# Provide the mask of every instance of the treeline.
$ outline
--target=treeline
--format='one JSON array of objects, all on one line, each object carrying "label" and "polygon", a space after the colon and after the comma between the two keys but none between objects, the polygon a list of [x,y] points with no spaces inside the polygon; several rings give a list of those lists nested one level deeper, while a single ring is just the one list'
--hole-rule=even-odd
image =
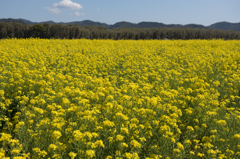
[{"label": "treeline", "polygon": [[10,23],[0,22],[0,39],[8,38],[28,38],[32,37],[37,38],[37,37],[42,38],[78,39],[82,38],[89,39],[112,39],[116,40],[121,39],[132,39],[136,40],[143,39],[200,39],[220,39],[218,38],[225,39],[240,39],[240,32],[236,31],[230,31],[210,29],[185,28],[122,28],[108,29],[104,27],[94,26],[88,26],[84,27],[76,25],[68,24],[70,25],[56,24],[49,25],[48,23],[31,25],[20,23]]}]

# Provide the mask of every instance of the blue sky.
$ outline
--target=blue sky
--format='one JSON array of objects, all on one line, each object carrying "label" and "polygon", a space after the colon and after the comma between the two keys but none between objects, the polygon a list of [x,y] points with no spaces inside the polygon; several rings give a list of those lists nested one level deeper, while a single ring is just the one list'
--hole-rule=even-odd
[{"label": "blue sky", "polygon": [[223,21],[232,22],[240,22],[240,0],[167,0],[103,0],[0,0],[0,18],[23,18],[35,22],[39,22],[51,20],[55,22],[65,22],[89,20],[111,24],[122,21],[137,23],[144,21],[147,22],[159,22],[167,24],[192,24],[190,23],[201,24],[207,26],[214,23]]}]

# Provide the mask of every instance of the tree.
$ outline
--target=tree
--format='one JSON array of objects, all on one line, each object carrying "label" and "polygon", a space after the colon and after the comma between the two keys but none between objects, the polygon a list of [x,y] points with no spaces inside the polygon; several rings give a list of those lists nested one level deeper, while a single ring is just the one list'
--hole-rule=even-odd
[{"label": "tree", "polygon": [[50,27],[51,25],[48,23],[44,23],[43,25],[45,28],[46,29],[44,35],[45,38],[51,38]]},{"label": "tree", "polygon": [[14,27],[13,23],[9,23],[7,26],[7,36],[11,38],[12,38],[16,37],[14,35]]},{"label": "tree", "polygon": [[37,37],[44,38],[46,30],[46,27],[41,24],[36,24],[32,26],[31,26],[29,30],[30,34],[30,36],[36,38]]},{"label": "tree", "polygon": [[0,23],[0,39],[5,38],[7,38],[7,32],[6,23]]}]

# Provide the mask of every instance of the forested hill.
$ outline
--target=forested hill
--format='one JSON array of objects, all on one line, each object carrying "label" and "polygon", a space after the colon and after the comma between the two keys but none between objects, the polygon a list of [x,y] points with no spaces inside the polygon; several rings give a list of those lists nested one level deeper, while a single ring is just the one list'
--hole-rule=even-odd
[{"label": "forested hill", "polygon": [[111,26],[103,23],[99,23],[91,21],[87,21],[66,23],[55,23],[52,21],[48,21],[40,23],[35,23],[27,20],[21,19],[16,20],[12,19],[5,19],[2,23],[0,20],[0,39],[8,38],[28,38],[32,37],[37,38],[37,37],[41,38],[72,39],[79,39],[83,38],[88,39],[112,39],[116,40],[123,39],[131,39],[135,40],[144,39],[203,39],[240,39],[240,31],[233,30],[233,27],[229,29],[228,25],[222,25],[225,30],[217,29],[213,29],[213,27],[219,26],[219,24],[215,24],[212,28],[207,27],[201,25],[191,24],[183,26],[181,25],[167,25],[160,23],[155,23],[143,22],[136,24],[131,23],[127,22],[120,22],[115,24]]},{"label": "forested hill", "polygon": [[36,22],[32,22],[28,20],[22,19],[14,19],[8,18],[10,19],[0,19],[0,22],[9,22],[24,23],[32,25],[37,24],[42,24],[46,23],[53,24],[67,24],[65,25],[71,24],[75,24],[81,26],[92,26],[90,25],[105,27],[109,29],[120,28],[124,27],[131,28],[157,28],[161,27],[168,28],[197,28],[201,29],[205,28],[208,29],[212,29],[231,30],[240,31],[240,23],[236,23],[222,22],[215,23],[209,26],[207,26],[196,24],[189,24],[185,25],[175,24],[167,24],[155,22],[142,22],[135,24],[136,23],[124,22],[118,22],[112,25],[109,25],[105,23],[95,22],[90,20],[78,21],[65,23],[61,22],[60,23],[56,23],[52,21]]}]

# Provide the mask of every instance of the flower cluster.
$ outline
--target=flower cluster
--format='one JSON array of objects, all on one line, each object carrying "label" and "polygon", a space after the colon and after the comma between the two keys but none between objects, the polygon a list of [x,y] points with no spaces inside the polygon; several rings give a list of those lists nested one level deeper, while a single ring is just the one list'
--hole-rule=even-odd
[{"label": "flower cluster", "polygon": [[229,41],[219,40],[135,40],[88,40],[82,39],[78,40],[36,39],[30,39],[1,39],[0,49],[0,158],[77,158],[127,158],[131,159],[146,158],[151,159],[166,158],[240,158],[240,95],[240,41],[234,40]]}]

